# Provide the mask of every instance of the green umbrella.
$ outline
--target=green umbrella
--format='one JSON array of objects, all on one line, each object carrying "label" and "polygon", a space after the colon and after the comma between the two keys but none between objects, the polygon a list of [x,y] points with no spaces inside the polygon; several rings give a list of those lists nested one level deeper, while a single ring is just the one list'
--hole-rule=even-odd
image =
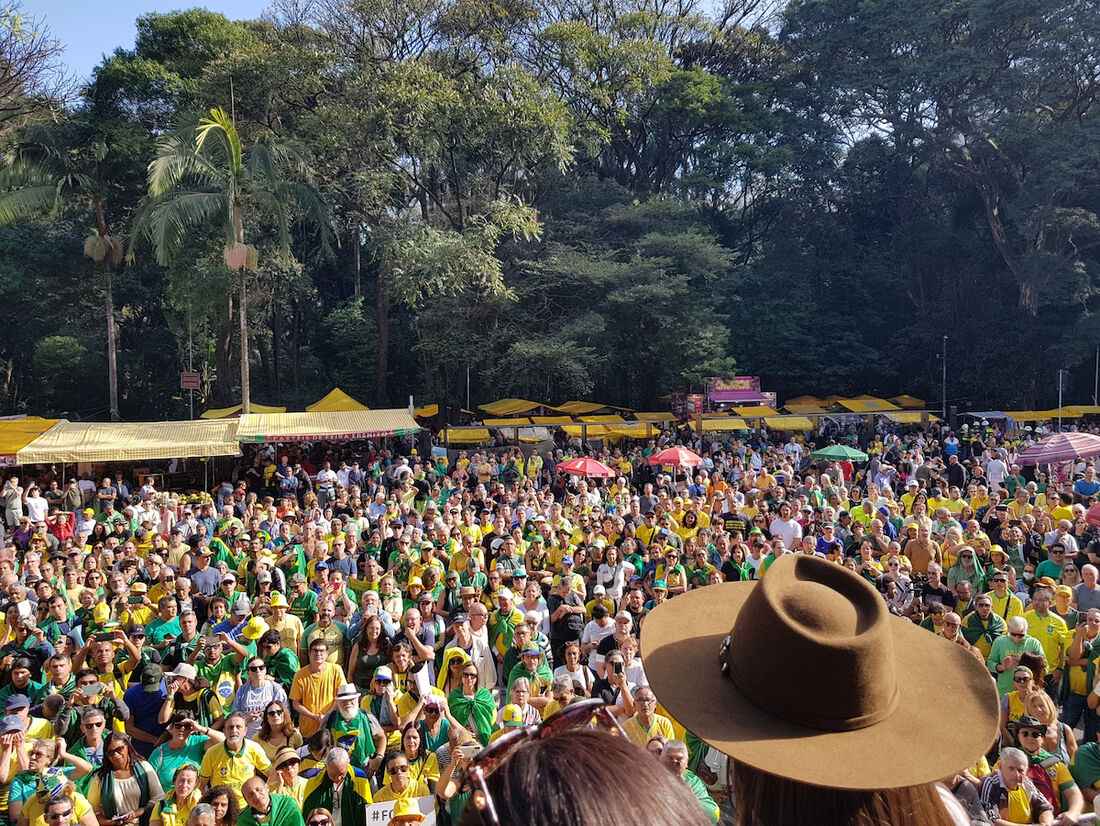
[{"label": "green umbrella", "polygon": [[868,460],[868,455],[861,451],[844,445],[834,444],[811,453],[811,458],[816,458],[839,460],[846,460],[862,462]]}]

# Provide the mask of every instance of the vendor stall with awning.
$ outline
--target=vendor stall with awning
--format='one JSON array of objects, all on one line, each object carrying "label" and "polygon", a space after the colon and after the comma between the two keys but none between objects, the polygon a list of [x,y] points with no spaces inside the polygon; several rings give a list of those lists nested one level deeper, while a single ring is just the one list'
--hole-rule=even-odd
[{"label": "vendor stall with awning", "polygon": [[61,421],[17,452],[15,461],[21,465],[43,463],[130,462],[167,459],[233,456],[240,453],[240,446],[235,438],[239,420],[234,419],[188,421],[96,423]]},{"label": "vendor stall with awning", "polygon": [[238,441],[250,443],[316,441],[335,440],[340,441],[403,436],[417,433],[422,429],[406,408],[314,413],[252,414],[240,417],[236,437]]}]

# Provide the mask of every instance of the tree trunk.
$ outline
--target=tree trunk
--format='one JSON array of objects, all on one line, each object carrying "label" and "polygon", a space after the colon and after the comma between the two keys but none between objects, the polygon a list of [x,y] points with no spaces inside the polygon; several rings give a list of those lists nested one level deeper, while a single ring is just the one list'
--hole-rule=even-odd
[{"label": "tree trunk", "polygon": [[389,304],[384,281],[384,275],[380,268],[377,295],[378,356],[377,367],[376,404],[383,406],[387,404],[388,396],[388,359],[389,337],[390,332],[388,312]]},{"label": "tree trunk", "polygon": [[118,394],[115,318],[114,313],[112,275],[109,262],[106,268],[105,308],[106,316],[107,349],[108,365],[109,403],[110,421],[115,422],[120,420]]},{"label": "tree trunk", "polygon": [[[241,391],[242,415],[250,414],[250,388],[247,313],[247,286],[246,267],[242,266],[239,271],[239,303],[241,362],[240,366],[241,374]],[[242,210],[240,204],[235,201],[233,208],[233,219],[236,243],[244,245]]]},{"label": "tree trunk", "polygon": [[249,355],[246,298],[247,294],[246,271],[242,266],[239,272],[239,306],[241,358],[240,372],[241,378],[241,391],[242,415],[250,414],[250,390]]},{"label": "tree trunk", "polygon": [[274,370],[275,405],[279,404],[281,397],[281,367],[280,356],[281,320],[281,312],[277,297],[278,289],[277,284],[273,291],[272,314],[272,358]]},{"label": "tree trunk", "polygon": [[221,406],[228,406],[232,404],[233,398],[230,392],[231,382],[231,344],[233,325],[233,293],[231,289],[227,289],[227,296],[226,314],[222,319],[218,330],[215,351],[217,378],[217,397]]},{"label": "tree trunk", "polygon": [[360,232],[360,226],[357,220],[354,227],[355,236],[354,243],[354,287],[353,294],[355,298],[361,296],[361,255]]}]

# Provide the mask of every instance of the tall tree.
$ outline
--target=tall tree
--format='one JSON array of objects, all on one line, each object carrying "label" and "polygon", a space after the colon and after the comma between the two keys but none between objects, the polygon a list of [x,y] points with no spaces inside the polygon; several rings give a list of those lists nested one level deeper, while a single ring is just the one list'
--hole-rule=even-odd
[{"label": "tall tree", "polygon": [[247,272],[258,267],[258,248],[246,242],[245,217],[257,220],[264,215],[274,223],[281,255],[290,256],[290,223],[295,209],[316,228],[323,246],[328,246],[329,220],[327,206],[311,181],[312,172],[304,156],[292,145],[263,134],[246,149],[232,119],[222,108],[215,108],[196,125],[185,127],[158,141],[158,154],[148,167],[149,201],[138,219],[138,227],[149,235],[158,264],[169,264],[188,235],[211,225],[218,227],[225,240],[223,255],[226,266],[238,273],[238,303],[240,326],[242,412],[250,413],[250,387],[247,312],[248,294]]},{"label": "tall tree", "polygon": [[107,214],[107,198],[113,186],[106,160],[111,149],[105,132],[79,117],[72,117],[54,123],[30,126],[19,131],[17,140],[4,157],[3,168],[4,191],[0,193],[0,226],[19,218],[44,213],[56,214],[75,206],[90,206],[94,212],[96,231],[84,241],[84,255],[103,268],[108,370],[109,414],[112,421],[119,420],[117,353],[112,271],[123,260],[123,237],[109,232]]}]

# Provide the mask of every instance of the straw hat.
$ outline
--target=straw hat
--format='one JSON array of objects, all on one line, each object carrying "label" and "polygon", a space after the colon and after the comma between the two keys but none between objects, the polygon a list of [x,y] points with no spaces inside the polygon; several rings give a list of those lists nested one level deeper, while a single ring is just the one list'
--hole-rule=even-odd
[{"label": "straw hat", "polygon": [[[971,654],[909,622],[890,615],[881,596],[867,581],[824,559],[789,554],[774,562],[763,581],[719,584],[691,591],[653,609],[646,618],[644,666],[657,698],[674,719],[715,748],[759,770],[818,786],[852,789],[876,789],[932,782],[972,764],[987,750],[997,733],[997,692],[986,669]],[[929,721],[942,712],[943,697],[951,697],[950,725],[938,729],[935,749],[906,750],[902,745],[926,738]]]}]

